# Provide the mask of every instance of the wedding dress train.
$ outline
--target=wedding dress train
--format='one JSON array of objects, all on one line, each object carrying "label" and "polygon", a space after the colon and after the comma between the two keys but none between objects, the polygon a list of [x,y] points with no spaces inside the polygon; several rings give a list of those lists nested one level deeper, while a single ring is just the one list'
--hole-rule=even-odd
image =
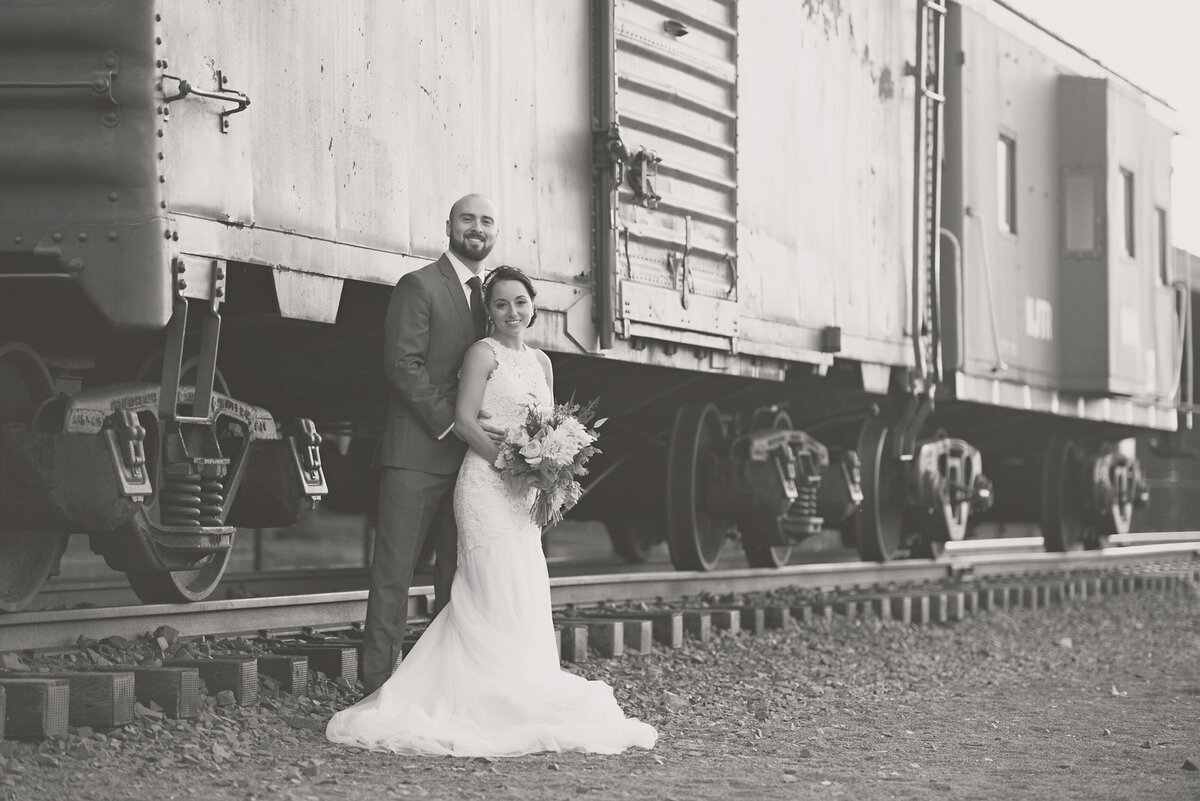
[{"label": "wedding dress train", "polygon": [[[326,735],[334,742],[399,753],[470,756],[507,756],[543,751],[619,752],[631,746],[652,748],[658,736],[653,727],[624,715],[608,685],[561,671],[552,622],[548,572],[540,541],[541,530],[530,520],[531,491],[512,491],[485,460],[469,450],[459,473],[454,500],[459,536],[458,562],[448,606],[436,617],[388,681],[377,692],[332,717]],[[514,351],[488,338],[498,363],[485,388],[483,406],[501,426],[519,424],[529,402],[554,403],[533,350]]]}]

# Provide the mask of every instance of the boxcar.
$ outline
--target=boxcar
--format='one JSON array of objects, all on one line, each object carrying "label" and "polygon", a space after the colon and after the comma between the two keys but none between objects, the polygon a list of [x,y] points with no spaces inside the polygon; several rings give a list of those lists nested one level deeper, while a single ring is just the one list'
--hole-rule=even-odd
[{"label": "boxcar", "polygon": [[1049,548],[1101,544],[1146,496],[1136,460],[1115,445],[1133,434],[1176,428],[1177,288],[1155,260],[1169,238],[1169,107],[994,0],[794,3],[721,0],[445,0],[223,3],[218,0],[13,0],[0,8],[0,337],[0,558],[21,568],[0,573],[0,603],[16,609],[37,594],[70,533],[83,533],[148,601],[201,599],[216,588],[236,526],[289,524],[321,499],[348,507],[369,503],[370,456],[384,397],[380,342],[383,306],[397,278],[439,254],[449,203],[470,190],[492,195],[502,216],[495,261],[520,264],[536,277],[540,312],[532,339],[554,358],[560,396],[597,397],[611,422],[579,515],[602,519],[628,558],[665,536],[677,567],[710,570],[733,535],[753,566],[781,565],[796,541],[832,525],[868,559],[936,554],[1009,490],[988,514],[1041,520]]}]

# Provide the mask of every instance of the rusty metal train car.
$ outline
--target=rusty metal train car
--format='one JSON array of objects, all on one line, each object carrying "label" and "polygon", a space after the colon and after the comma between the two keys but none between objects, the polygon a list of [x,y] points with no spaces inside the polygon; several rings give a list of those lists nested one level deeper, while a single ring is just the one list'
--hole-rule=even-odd
[{"label": "rusty metal train car", "polygon": [[45,582],[70,534],[81,535],[150,602],[203,599],[218,585],[237,526],[290,524],[321,500],[352,507],[369,502],[371,443],[383,410],[381,311],[397,278],[440,253],[447,206],[466,191],[487,192],[502,210],[496,261],[519,264],[536,277],[540,313],[531,338],[554,360],[560,397],[597,398],[611,422],[579,515],[603,520],[629,559],[663,536],[679,569],[711,569],[732,537],[755,566],[781,565],[799,539],[833,526],[869,560],[935,555],[980,516],[1041,522],[1049,548],[1099,547],[1147,498],[1136,454],[1119,442],[1179,428],[1184,284],[1171,268],[1170,141],[1176,126],[1169,106],[997,0],[738,2],[731,0],[430,0],[230,3],[219,0],[8,0],[0,10],[0,608],[21,608]]}]

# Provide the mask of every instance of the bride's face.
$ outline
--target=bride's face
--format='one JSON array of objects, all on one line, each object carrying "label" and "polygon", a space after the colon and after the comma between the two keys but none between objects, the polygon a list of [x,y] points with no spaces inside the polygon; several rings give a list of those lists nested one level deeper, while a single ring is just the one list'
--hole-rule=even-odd
[{"label": "bride's face", "polygon": [[517,280],[506,279],[497,281],[492,290],[487,311],[493,322],[497,332],[511,336],[520,337],[528,326],[534,313],[534,305],[524,284]]}]

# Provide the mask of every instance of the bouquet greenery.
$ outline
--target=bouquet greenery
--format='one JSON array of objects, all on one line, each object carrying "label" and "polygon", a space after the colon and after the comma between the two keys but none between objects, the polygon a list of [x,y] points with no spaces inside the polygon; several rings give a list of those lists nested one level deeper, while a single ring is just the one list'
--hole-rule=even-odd
[{"label": "bouquet greenery", "polygon": [[584,407],[571,401],[551,406],[532,404],[527,408],[525,420],[507,431],[494,464],[511,488],[531,487],[536,490],[530,512],[532,521],[544,528],[562,521],[564,513],[575,505],[582,495],[582,488],[576,477],[587,474],[586,462],[599,451],[593,444],[598,436],[597,431],[607,419],[591,422],[595,414],[595,400]]}]

